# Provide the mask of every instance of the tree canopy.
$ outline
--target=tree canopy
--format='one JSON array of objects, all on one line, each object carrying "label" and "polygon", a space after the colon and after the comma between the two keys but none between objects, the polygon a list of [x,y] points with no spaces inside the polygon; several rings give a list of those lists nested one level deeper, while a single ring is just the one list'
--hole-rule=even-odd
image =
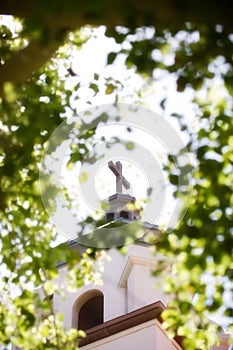
[{"label": "tree canopy", "polygon": [[[45,213],[39,186],[39,171],[48,140],[55,129],[66,119],[66,115],[75,116],[77,111],[74,101],[78,101],[82,95],[83,84],[79,80],[70,60],[73,50],[83,50],[93,27],[105,25],[105,37],[110,38],[116,45],[107,51],[106,65],[113,68],[120,56],[126,68],[143,78],[147,87],[156,83],[161,74],[166,74],[176,81],[176,88],[180,95],[192,90],[192,105],[195,112],[195,129],[188,116],[174,112],[172,117],[178,120],[180,127],[188,136],[187,148],[195,160],[191,180],[193,189],[188,211],[179,225],[171,232],[164,232],[155,245],[155,252],[161,252],[174,263],[172,269],[176,277],[175,281],[167,276],[164,282],[165,291],[176,296],[163,315],[164,325],[172,335],[177,334],[185,337],[184,345],[188,349],[210,349],[216,330],[205,316],[218,312],[226,318],[228,330],[232,332],[232,298],[233,188],[232,83],[233,77],[232,54],[233,30],[231,1],[154,1],[134,2],[130,0],[113,2],[102,0],[97,3],[72,1],[41,1],[35,4],[29,1],[5,0],[0,4],[1,14],[13,16],[15,20],[1,24],[0,107],[0,163],[1,259],[1,286],[2,292],[0,310],[1,319],[0,336],[2,344],[13,343],[25,349],[39,348],[76,349],[77,340],[82,334],[74,330],[65,331],[62,326],[62,316],[54,314],[49,296],[56,291],[51,281],[57,276],[56,262],[62,259],[67,262],[70,269],[73,286],[78,287],[84,284],[86,275],[94,282],[99,276],[94,263],[96,257],[100,260],[104,254],[90,248],[81,255],[67,250],[65,244],[53,249],[51,243],[56,241],[57,233]],[[81,162],[89,152],[88,144],[99,123],[105,122],[103,118],[87,129],[82,119],[82,133],[77,146],[71,152],[70,163]],[[104,77],[104,94],[114,96],[113,102],[125,95],[124,82],[113,77]],[[179,185],[175,154],[170,155],[165,169],[174,188]],[[101,76],[96,73],[87,85],[89,95],[99,95],[101,90]],[[36,287],[43,285],[46,297],[43,303],[32,290],[32,285]],[[38,325],[35,315],[39,308],[51,315]],[[165,93],[159,105],[165,113],[169,96]],[[143,103],[143,94],[139,91],[132,98],[132,103],[137,102]],[[76,275],[72,275],[72,267],[76,264],[80,265]],[[73,78],[76,82],[68,85],[67,81]],[[50,191],[56,192],[56,187],[51,184]],[[208,287],[211,280],[212,289]]]}]

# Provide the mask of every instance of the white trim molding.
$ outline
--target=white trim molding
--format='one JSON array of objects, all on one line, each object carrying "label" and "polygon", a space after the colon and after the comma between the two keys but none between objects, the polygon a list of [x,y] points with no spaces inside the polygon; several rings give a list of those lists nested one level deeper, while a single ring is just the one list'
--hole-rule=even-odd
[{"label": "white trim molding", "polygon": [[[127,286],[127,281],[131,271],[134,265],[139,265],[151,268],[152,269],[156,269],[161,262],[163,260],[164,260],[164,257],[158,260],[158,257],[157,259],[153,258],[147,258],[139,256],[131,255],[129,255],[127,260],[119,282],[118,285],[121,288],[126,288]],[[164,267],[167,267],[167,263],[164,261]]]}]

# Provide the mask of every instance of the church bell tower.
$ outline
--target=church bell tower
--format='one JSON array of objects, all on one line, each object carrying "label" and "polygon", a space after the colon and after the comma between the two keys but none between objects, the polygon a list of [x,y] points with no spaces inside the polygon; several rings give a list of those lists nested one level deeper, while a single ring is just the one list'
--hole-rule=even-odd
[{"label": "church bell tower", "polygon": [[108,221],[122,220],[126,220],[131,221],[140,219],[140,213],[141,209],[136,205],[136,198],[128,194],[123,194],[123,188],[128,189],[130,188],[130,184],[122,174],[122,163],[118,160],[115,164],[113,161],[109,161],[108,164],[109,169],[111,170],[116,177],[116,193],[112,195],[108,198],[105,218]]}]

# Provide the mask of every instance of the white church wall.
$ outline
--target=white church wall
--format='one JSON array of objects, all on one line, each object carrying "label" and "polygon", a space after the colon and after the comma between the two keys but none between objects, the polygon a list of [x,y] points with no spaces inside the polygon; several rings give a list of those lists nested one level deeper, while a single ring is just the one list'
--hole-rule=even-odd
[{"label": "white church wall", "polygon": [[[164,294],[162,286],[161,278],[152,276],[152,271],[158,269],[158,263],[157,258],[161,259],[163,257],[153,257],[150,247],[143,245],[133,244],[128,247],[128,251],[127,255],[125,259],[125,265],[120,279],[119,286],[127,289],[127,313],[141,307],[159,300],[163,302],[166,305],[168,301],[168,296]],[[169,268],[166,264],[164,267],[165,270]]]},{"label": "white church wall", "polygon": [[[114,318],[126,313],[126,290],[118,287],[118,284],[124,264],[124,256],[120,252],[115,249],[111,249],[108,253],[111,259],[110,261],[106,261],[104,271],[102,275],[103,285],[96,285],[92,284],[86,285],[82,287],[74,293],[66,291],[63,298],[59,294],[55,294],[53,299],[55,311],[60,312],[64,315],[64,323],[66,328],[74,327],[73,320],[73,309],[76,302],[79,297],[90,290],[97,290],[101,291],[104,295],[104,321]],[[61,287],[64,282],[68,272],[66,267],[61,267],[59,271],[59,279],[58,277],[57,282]]]},{"label": "white church wall", "polygon": [[[63,299],[60,295],[55,294],[53,299],[55,311],[61,312],[64,316],[64,323],[67,328],[74,327],[74,306],[78,298],[83,294],[90,290],[98,290],[102,292],[104,296],[104,322],[151,303],[160,300],[165,304],[167,303],[167,298],[164,294],[161,287],[155,287],[155,283],[159,285],[159,279],[152,276],[151,273],[157,266],[156,258],[152,257],[150,247],[137,244],[130,244],[127,248],[127,252],[124,256],[116,249],[111,249],[107,252],[111,260],[105,262],[104,271],[102,275],[103,285],[95,285],[91,284],[84,286],[74,293],[66,291]],[[65,280],[67,273],[67,269],[65,266],[60,268],[57,283],[62,286]]]},{"label": "white church wall", "polygon": [[154,289],[154,285],[155,281],[151,275],[151,268],[145,265],[134,263],[129,276],[127,284],[128,309],[127,311],[130,312],[144,306],[159,300],[166,304],[167,300],[161,288]]},{"label": "white church wall", "polygon": [[126,297],[126,290],[118,287],[118,283],[120,279],[121,274],[124,267],[124,256],[120,252],[115,249],[110,249],[109,253],[111,260],[110,262],[106,262],[104,272],[102,277],[103,281],[104,303],[105,307],[104,316],[104,320],[106,321],[124,314],[127,312]]}]

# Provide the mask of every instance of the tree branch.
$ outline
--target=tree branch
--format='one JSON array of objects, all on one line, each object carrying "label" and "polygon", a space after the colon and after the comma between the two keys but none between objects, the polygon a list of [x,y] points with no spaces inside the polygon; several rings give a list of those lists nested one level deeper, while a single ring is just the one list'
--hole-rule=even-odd
[{"label": "tree branch", "polygon": [[165,0],[161,1],[155,0],[146,0],[142,1],[128,0],[99,0],[98,3],[87,1],[75,0],[58,0],[54,1],[49,6],[47,0],[42,0],[38,2],[31,2],[28,0],[1,0],[0,9],[0,14],[7,14],[22,18],[32,17],[43,18],[44,22],[51,27],[75,29],[85,24],[114,26],[112,25],[129,25],[134,23],[136,25],[151,25],[168,28],[173,27],[180,27],[182,23],[189,21],[191,22],[208,24],[212,26],[216,24],[222,24],[228,32],[233,32],[233,27],[232,14],[233,4],[231,0],[205,0]]},{"label": "tree branch", "polygon": [[24,82],[31,74],[42,66],[50,59],[53,54],[59,47],[61,43],[56,40],[52,40],[45,46],[41,45],[37,40],[33,39],[26,48],[19,51],[12,55],[9,59],[4,65],[0,66],[0,97],[3,93],[3,86],[5,82],[20,83]]},{"label": "tree branch", "polygon": [[[138,1],[132,0],[115,0],[112,2],[108,0],[99,0],[98,3],[88,1],[60,0],[54,1],[48,6],[47,0],[42,0],[36,3],[25,0],[2,0],[0,6],[0,13],[7,14],[26,19],[34,20],[39,18],[41,22],[41,28],[45,27],[52,33],[62,30],[73,30],[86,24],[97,25],[105,25],[111,27],[118,25],[133,27],[145,25],[152,25],[158,28],[162,29],[166,28],[172,31],[181,30],[185,21],[193,22],[197,25],[203,23],[209,27],[213,28],[216,24],[222,24],[227,32],[233,32],[232,10],[233,4],[232,0],[214,0],[210,1],[196,0],[165,0],[161,1],[151,0]],[[41,46],[38,41],[32,40],[26,48],[15,54],[0,68],[0,97],[1,95],[4,82],[9,81],[15,83],[21,83],[31,75],[35,70],[44,65],[61,44],[52,38],[45,47]]]}]

